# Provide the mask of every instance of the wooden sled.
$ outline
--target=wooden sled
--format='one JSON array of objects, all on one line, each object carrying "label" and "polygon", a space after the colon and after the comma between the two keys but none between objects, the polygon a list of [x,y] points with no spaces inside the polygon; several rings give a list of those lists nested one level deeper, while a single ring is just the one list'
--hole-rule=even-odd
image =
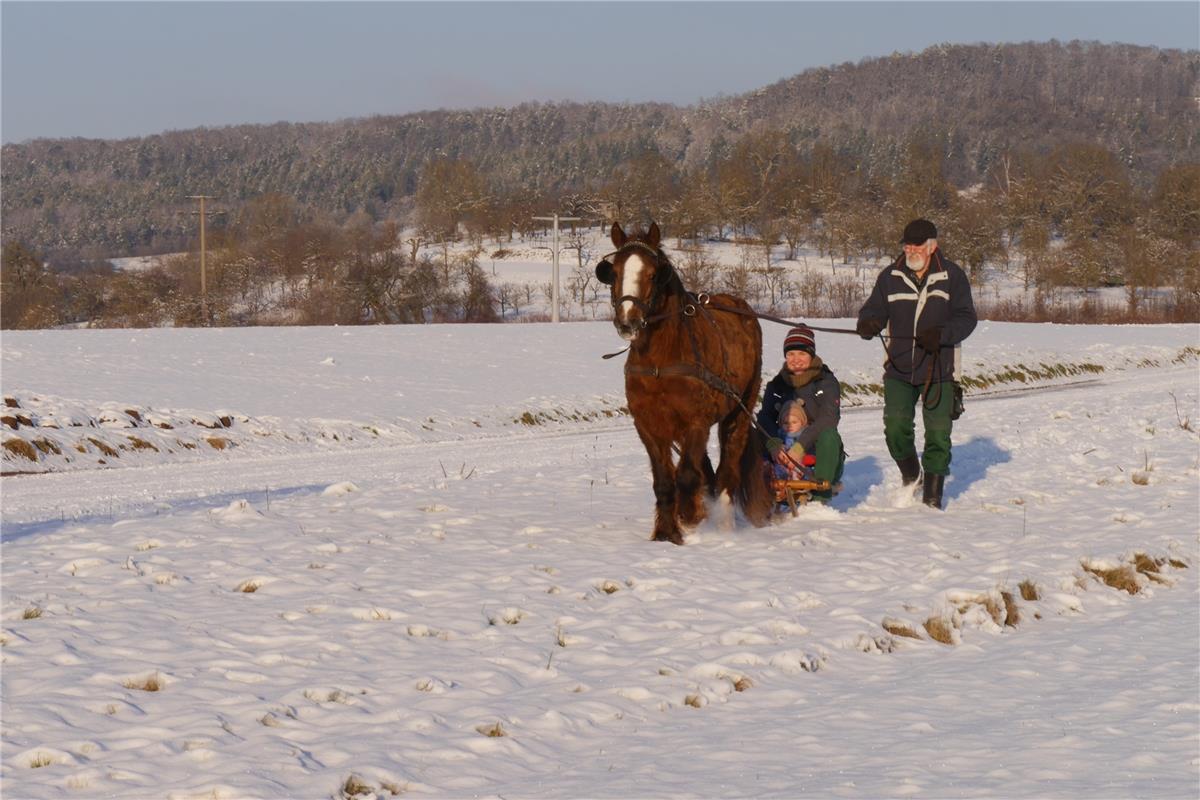
[{"label": "wooden sled", "polygon": [[772,488],[775,493],[775,501],[777,505],[786,503],[793,517],[797,516],[799,506],[807,504],[811,499],[813,492],[822,491],[831,491],[836,495],[842,485],[831,486],[830,482],[822,480],[782,479],[773,479],[771,483]]}]

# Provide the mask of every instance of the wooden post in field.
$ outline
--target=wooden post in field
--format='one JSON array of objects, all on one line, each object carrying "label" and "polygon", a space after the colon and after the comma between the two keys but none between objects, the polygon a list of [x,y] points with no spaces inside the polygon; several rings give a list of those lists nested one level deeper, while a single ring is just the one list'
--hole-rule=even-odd
[{"label": "wooden post in field", "polygon": [[200,271],[202,324],[206,327],[209,323],[206,282],[206,219],[205,200],[210,199],[215,199],[211,196],[198,195],[187,198],[199,200],[200,234]]}]

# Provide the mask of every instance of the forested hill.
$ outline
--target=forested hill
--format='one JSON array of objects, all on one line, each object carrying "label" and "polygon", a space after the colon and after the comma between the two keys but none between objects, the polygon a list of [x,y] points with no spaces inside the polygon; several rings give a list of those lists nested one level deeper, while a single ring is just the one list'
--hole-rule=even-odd
[{"label": "forested hill", "polygon": [[430,112],[307,124],[248,125],[178,131],[127,140],[43,139],[2,147],[2,237],[49,254],[111,256],[177,248],[194,235],[195,221],[186,195],[210,194],[232,210],[257,195],[275,191],[332,216],[363,212],[375,219],[406,214],[426,166],[433,159],[467,159],[497,194],[540,201],[563,195],[586,197],[599,191],[621,165],[655,152],[678,173],[712,170],[729,159],[744,136],[775,129],[802,155],[822,143],[871,173],[894,174],[913,142],[933,143],[941,154],[944,174],[961,187],[979,181],[1006,155],[1043,152],[1070,141],[1097,144],[1118,155],[1137,184],[1148,185],[1166,166],[1200,162],[1200,52],[1117,45],[1049,42],[1012,45],[937,46],[924,51],[811,70],[746,95],[709,99],[687,108],[663,104],[526,104],[512,108]]}]

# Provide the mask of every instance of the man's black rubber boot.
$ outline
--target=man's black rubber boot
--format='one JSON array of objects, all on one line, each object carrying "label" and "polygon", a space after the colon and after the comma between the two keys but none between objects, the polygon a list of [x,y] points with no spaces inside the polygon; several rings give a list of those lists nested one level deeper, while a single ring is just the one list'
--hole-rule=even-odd
[{"label": "man's black rubber boot", "polygon": [[920,463],[918,457],[914,455],[896,461],[901,473],[904,486],[909,486],[917,482],[921,473]]},{"label": "man's black rubber boot", "polygon": [[942,500],[945,476],[926,474],[924,477],[924,483],[923,504],[940,510],[942,507]]}]

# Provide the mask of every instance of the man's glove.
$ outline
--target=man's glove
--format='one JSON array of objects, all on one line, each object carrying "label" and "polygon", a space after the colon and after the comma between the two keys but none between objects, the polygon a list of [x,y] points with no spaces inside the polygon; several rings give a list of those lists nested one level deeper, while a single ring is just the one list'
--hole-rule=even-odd
[{"label": "man's glove", "polygon": [[918,346],[931,355],[936,355],[941,349],[942,326],[936,326],[921,330],[916,333],[915,340]]},{"label": "man's glove", "polygon": [[863,319],[858,321],[856,331],[861,338],[865,340],[869,340],[873,338],[881,332],[884,326],[882,321],[875,319]]},{"label": "man's glove", "polygon": [[766,448],[771,456],[774,457],[783,449],[783,441],[778,438],[772,437],[766,440]]},{"label": "man's glove", "polygon": [[805,456],[805,451],[802,445],[795,443],[788,451],[788,456],[797,463],[800,463]]}]

